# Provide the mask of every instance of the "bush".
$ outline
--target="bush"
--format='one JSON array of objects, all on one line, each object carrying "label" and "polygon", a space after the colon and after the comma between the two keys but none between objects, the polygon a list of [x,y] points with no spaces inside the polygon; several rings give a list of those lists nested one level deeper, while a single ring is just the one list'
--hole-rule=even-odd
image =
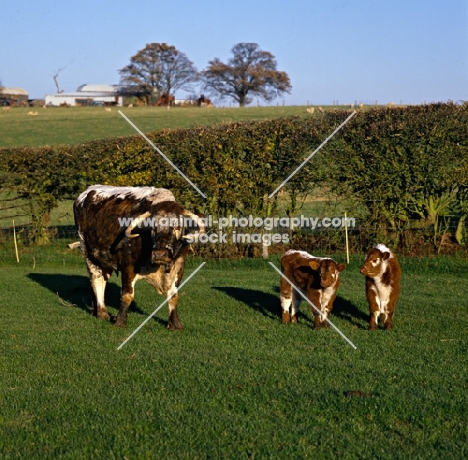
[{"label": "bush", "polygon": [[[275,210],[278,195],[268,200],[268,195],[298,166],[311,150],[317,147],[349,114],[342,111],[327,111],[316,118],[285,118],[262,121],[227,123],[210,127],[195,127],[187,129],[162,130],[148,135],[152,142],[208,197],[205,201],[141,136],[113,138],[72,146],[0,149],[0,188],[12,191],[29,202],[36,241],[44,240],[48,214],[59,199],[75,197],[89,185],[96,183],[139,186],[150,185],[169,188],[184,205],[193,210],[215,216],[233,214],[262,214],[267,216]],[[378,108],[360,112],[304,167],[285,186],[291,201],[286,213],[293,214],[298,196],[305,195],[318,184],[326,185],[334,195],[346,198],[376,235],[394,239],[394,245],[400,244],[404,229],[415,225],[434,228],[434,243],[440,232],[441,218],[450,214],[462,222],[468,211],[468,104],[438,103],[420,106]]]}]

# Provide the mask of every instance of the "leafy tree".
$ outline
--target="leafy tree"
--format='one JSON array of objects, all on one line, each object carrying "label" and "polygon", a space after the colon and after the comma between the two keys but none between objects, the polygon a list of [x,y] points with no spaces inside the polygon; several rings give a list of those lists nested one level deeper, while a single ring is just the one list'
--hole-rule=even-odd
[{"label": "leafy tree", "polygon": [[277,71],[277,64],[275,58],[270,52],[262,51],[257,43],[238,43],[231,50],[233,56],[226,65],[218,57],[209,62],[209,67],[201,73],[205,87],[211,93],[217,93],[221,98],[228,97],[232,98],[242,107],[253,101],[252,96],[256,96],[266,101],[271,101],[283,93],[289,93],[291,88],[289,77],[286,72]]},{"label": "leafy tree", "polygon": [[155,102],[162,94],[173,95],[177,90],[182,89],[191,90],[191,84],[198,79],[198,73],[192,62],[188,59],[186,55],[175,48],[165,43],[150,43],[131,58],[130,64],[119,70],[121,77],[121,84],[132,86],[140,94],[145,97],[147,102]]}]

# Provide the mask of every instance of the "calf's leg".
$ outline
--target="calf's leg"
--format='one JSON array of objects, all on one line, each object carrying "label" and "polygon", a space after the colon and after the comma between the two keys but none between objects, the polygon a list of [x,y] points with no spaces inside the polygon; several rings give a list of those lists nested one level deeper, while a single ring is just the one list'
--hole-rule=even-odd
[{"label": "calf's leg", "polygon": [[285,324],[289,323],[291,320],[290,312],[290,308],[292,303],[292,288],[282,277],[280,285],[280,299],[282,311],[282,323]]},{"label": "calf's leg", "polygon": [[392,330],[393,328],[393,318],[395,305],[391,301],[386,305],[384,324],[384,329],[387,330]]},{"label": "calf's leg", "polygon": [[297,323],[298,321],[298,316],[300,309],[301,297],[298,293],[293,290],[292,295],[291,316],[291,322],[293,323]]},{"label": "calf's leg", "polygon": [[367,295],[369,306],[370,313],[369,322],[369,330],[378,330],[378,319],[381,313],[380,308],[380,302],[376,294],[373,290],[368,290]]}]

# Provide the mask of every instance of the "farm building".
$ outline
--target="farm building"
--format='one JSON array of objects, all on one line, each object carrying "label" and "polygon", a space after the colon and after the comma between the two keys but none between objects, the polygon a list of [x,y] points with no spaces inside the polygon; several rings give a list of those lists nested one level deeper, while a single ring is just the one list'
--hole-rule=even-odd
[{"label": "farm building", "polygon": [[76,92],[64,92],[45,96],[45,104],[48,106],[63,106],[65,105],[72,106],[109,105],[122,106],[124,92],[121,91],[121,87],[114,85],[109,85],[85,84],[78,87]]},{"label": "farm building", "polygon": [[1,105],[27,105],[28,101],[28,92],[22,88],[4,87],[0,87],[0,97]]}]

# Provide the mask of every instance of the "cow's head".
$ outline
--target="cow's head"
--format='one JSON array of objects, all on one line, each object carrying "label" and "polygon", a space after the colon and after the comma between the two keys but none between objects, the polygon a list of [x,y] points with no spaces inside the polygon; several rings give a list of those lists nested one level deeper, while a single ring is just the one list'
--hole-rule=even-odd
[{"label": "cow's head", "polygon": [[151,253],[150,262],[153,264],[163,264],[169,267],[175,259],[183,253],[190,241],[196,240],[197,235],[204,232],[204,226],[202,220],[196,215],[187,210],[181,205],[174,201],[168,201],[155,204],[149,211],[135,218],[130,226],[126,230],[125,235],[129,238],[134,238],[141,235],[138,233],[132,233],[135,228],[143,226],[150,227],[151,235]]},{"label": "cow's head", "polygon": [[336,264],[336,262],[331,259],[326,258],[322,259],[312,259],[309,261],[309,265],[313,270],[318,272],[320,276],[320,284],[322,288],[327,288],[334,285],[339,278],[339,273],[343,271],[346,266],[344,263]]},{"label": "cow's head", "polygon": [[382,271],[382,265],[391,257],[391,253],[388,251],[383,251],[383,252],[376,248],[371,248],[367,253],[364,263],[360,269],[360,273],[369,278],[374,278],[380,275]]}]

